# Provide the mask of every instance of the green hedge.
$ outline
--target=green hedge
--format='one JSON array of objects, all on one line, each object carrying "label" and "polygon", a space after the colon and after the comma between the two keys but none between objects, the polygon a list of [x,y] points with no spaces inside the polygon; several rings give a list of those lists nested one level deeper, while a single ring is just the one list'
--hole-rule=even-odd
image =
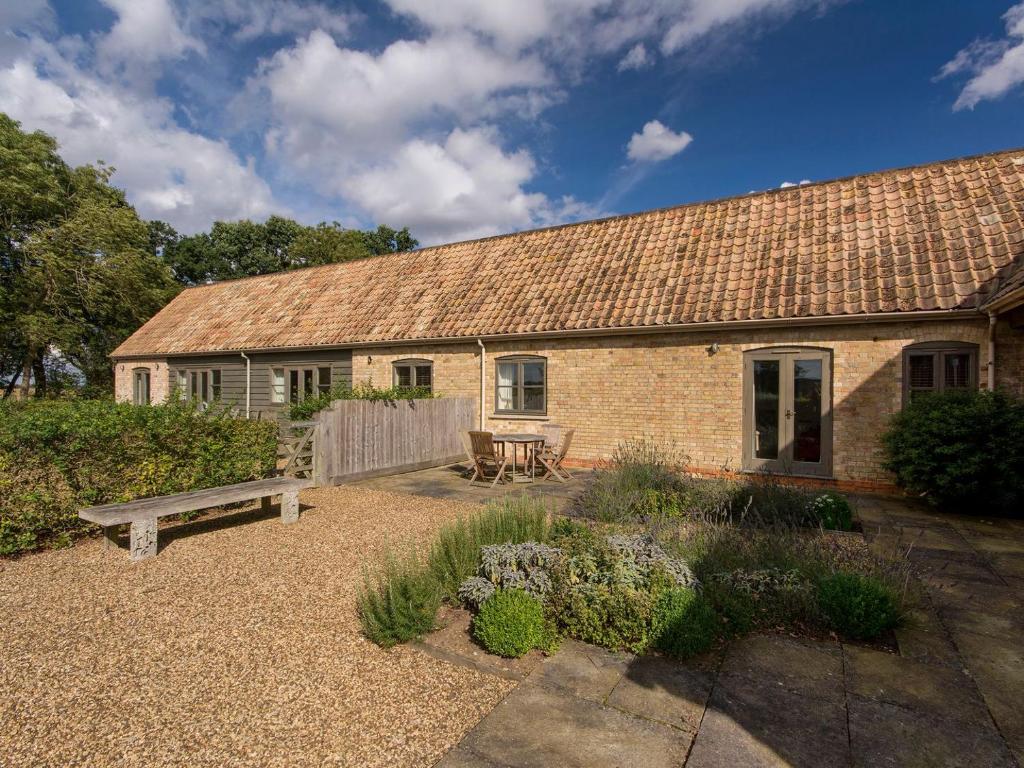
[{"label": "green hedge", "polygon": [[45,545],[66,545],[71,536],[89,527],[76,516],[78,508],[229,484],[263,477],[275,467],[277,434],[275,423],[240,420],[223,412],[201,411],[189,404],[143,407],[97,400],[70,400],[5,404],[0,410],[0,554],[11,554]]},{"label": "green hedge", "polygon": [[900,485],[911,492],[922,496],[938,507],[963,513],[984,514],[1000,513],[1020,515],[1024,502],[1024,401],[1000,392],[974,391],[953,391],[920,396],[894,417],[883,440],[888,456],[886,466],[895,474]]}]

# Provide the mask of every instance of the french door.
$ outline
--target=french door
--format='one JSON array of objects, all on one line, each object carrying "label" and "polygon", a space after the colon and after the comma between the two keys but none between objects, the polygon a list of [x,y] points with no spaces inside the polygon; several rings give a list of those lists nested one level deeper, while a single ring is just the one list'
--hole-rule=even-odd
[{"label": "french door", "polygon": [[754,350],[744,354],[744,430],[743,469],[754,471],[769,471],[784,474],[826,476],[832,475],[831,370],[831,353],[825,350],[788,347]]}]

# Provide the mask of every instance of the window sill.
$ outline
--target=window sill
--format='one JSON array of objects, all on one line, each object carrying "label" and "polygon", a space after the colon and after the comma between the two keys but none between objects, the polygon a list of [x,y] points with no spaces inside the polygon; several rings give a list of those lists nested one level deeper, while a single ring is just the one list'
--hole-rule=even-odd
[{"label": "window sill", "polygon": [[541,422],[550,420],[549,416],[545,414],[515,414],[493,413],[489,417],[490,419],[501,420],[537,421]]}]

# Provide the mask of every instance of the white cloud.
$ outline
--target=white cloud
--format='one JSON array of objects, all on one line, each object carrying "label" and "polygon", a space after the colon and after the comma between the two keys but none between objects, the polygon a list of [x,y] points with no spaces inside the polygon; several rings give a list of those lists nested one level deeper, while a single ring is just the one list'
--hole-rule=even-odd
[{"label": "white cloud", "polygon": [[391,160],[345,180],[346,195],[379,221],[397,222],[410,227],[424,243],[473,238],[592,215],[593,210],[568,196],[554,204],[544,194],[524,192],[523,187],[534,177],[536,166],[531,154],[524,149],[506,153],[499,144],[496,131],[486,126],[469,130],[455,129],[440,143],[414,139],[403,145]]},{"label": "white cloud", "polygon": [[630,70],[638,70],[646,68],[653,65],[654,61],[643,43],[636,43],[619,62],[616,69],[620,72]]},{"label": "white cloud", "polygon": [[692,141],[692,136],[683,131],[677,133],[657,120],[653,120],[645,124],[641,132],[633,134],[627,148],[627,157],[634,162],[658,162],[669,158],[684,150]]},{"label": "white cloud", "polygon": [[469,122],[495,113],[504,95],[539,89],[551,81],[545,67],[537,58],[502,56],[467,35],[431,37],[423,41],[397,41],[376,55],[339,46],[329,35],[317,30],[291,48],[279,50],[265,65],[251,86],[268,92],[276,126],[271,135],[274,145],[303,167],[322,163],[321,149],[354,157],[385,151],[402,141],[413,128],[439,118],[447,122]]},{"label": "white cloud", "polygon": [[784,189],[804,185],[812,183],[809,179],[803,179],[798,182],[783,181],[779,186],[780,189]]},{"label": "white cloud", "polygon": [[954,110],[972,109],[981,101],[999,98],[1017,86],[1024,82],[1024,3],[1019,3],[1008,10],[1004,15],[1007,35],[1006,39],[997,41],[975,41],[961,51],[940,70],[937,80],[963,73],[970,73],[971,77],[954,103]]},{"label": "white cloud", "polygon": [[132,75],[131,68],[141,65],[152,65],[161,60],[181,57],[190,51],[201,53],[205,50],[203,43],[182,30],[174,10],[167,0],[100,0],[118,16],[111,29],[97,43],[96,50],[101,60],[114,67],[123,67]]},{"label": "white cloud", "polygon": [[256,172],[251,161],[242,161],[226,143],[181,129],[172,118],[172,105],[166,100],[142,97],[88,74],[63,58],[53,46],[34,40],[31,57],[22,57],[0,70],[0,109],[22,122],[27,130],[41,129],[57,137],[62,157],[73,165],[103,161],[117,169],[112,181],[125,190],[143,218],[161,218],[187,233],[204,229],[216,218],[263,217],[280,207],[275,205],[269,187]]}]

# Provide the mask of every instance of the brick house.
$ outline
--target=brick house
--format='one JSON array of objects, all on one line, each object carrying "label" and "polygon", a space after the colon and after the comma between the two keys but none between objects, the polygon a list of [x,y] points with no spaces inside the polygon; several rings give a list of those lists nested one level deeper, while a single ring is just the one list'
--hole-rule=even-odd
[{"label": "brick house", "polygon": [[475,397],[482,428],[527,431],[546,420],[577,427],[573,459],[586,463],[609,456],[621,440],[643,436],[674,444],[701,471],[770,469],[855,489],[891,488],[878,439],[890,416],[918,391],[960,387],[996,387],[1024,393],[1024,150],[1016,150],[603,219],[187,289],[114,351],[117,398],[157,402],[176,387],[201,400],[221,398],[253,417],[343,381],[430,385],[436,393]]}]

